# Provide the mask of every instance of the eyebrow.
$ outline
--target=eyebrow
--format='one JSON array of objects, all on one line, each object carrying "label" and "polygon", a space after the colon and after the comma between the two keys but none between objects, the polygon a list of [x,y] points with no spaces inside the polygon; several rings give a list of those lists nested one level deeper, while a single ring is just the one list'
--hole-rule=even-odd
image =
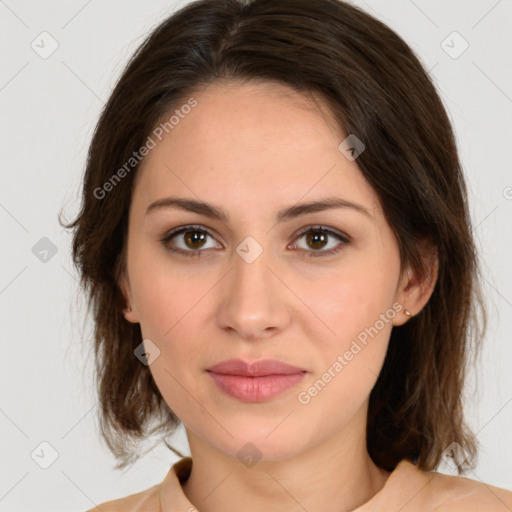
[{"label": "eyebrow", "polygon": [[[346,208],[351,209],[372,218],[370,211],[362,205],[336,197],[329,197],[315,201],[296,204],[285,208],[278,211],[276,215],[276,222],[281,223],[306,214],[318,212],[338,208]],[[208,203],[186,198],[172,197],[167,197],[158,200],[150,204],[146,210],[146,214],[162,209],[179,209],[195,213],[227,223],[229,222],[229,215],[226,211],[219,207]]]}]

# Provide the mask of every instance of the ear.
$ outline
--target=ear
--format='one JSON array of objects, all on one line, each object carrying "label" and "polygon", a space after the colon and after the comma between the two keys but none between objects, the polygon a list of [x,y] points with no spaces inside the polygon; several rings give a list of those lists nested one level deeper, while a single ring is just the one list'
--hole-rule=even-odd
[{"label": "ear", "polygon": [[128,322],[135,323],[139,323],[139,319],[134,303],[133,299],[133,295],[128,277],[123,270],[118,280],[118,284],[121,291],[126,301],[126,305],[122,312],[125,318]]},{"label": "ear", "polygon": [[[433,292],[437,281],[438,275],[439,262],[437,248],[434,244],[425,242],[425,249],[423,252],[423,258],[425,269],[425,273],[421,275],[415,271],[409,265],[404,271],[398,287],[395,299],[402,307],[400,314],[396,315],[393,321],[393,325],[397,326],[402,325],[410,318],[419,313],[427,303]],[[410,316],[405,313],[406,309],[410,314]]]}]

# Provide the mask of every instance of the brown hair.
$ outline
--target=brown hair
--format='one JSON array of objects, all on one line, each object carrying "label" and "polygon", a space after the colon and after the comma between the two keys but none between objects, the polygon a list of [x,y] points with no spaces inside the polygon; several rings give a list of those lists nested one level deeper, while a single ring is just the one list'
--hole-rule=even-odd
[{"label": "brown hair", "polygon": [[[398,240],[402,265],[409,264],[421,275],[427,275],[425,240],[435,244],[439,260],[438,278],[432,296],[422,311],[402,326],[393,328],[384,365],[370,396],[367,429],[367,448],[376,465],[391,471],[405,457],[417,459],[419,468],[429,471],[438,467],[444,449],[456,441],[469,457],[459,468],[459,474],[473,467],[478,443],[464,422],[462,396],[466,367],[473,341],[476,359],[487,319],[481,298],[477,256],[471,230],[466,191],[452,128],[442,103],[428,75],[408,45],[387,26],[356,7],[338,0],[197,0],[162,21],[133,55],[103,110],[90,145],[84,179],[81,212],[66,228],[74,228],[73,256],[91,305],[95,322],[94,341],[102,435],[123,468],[136,460],[135,443],[157,432],[171,434],[180,422],[164,401],[147,366],[141,364],[132,351],[142,342],[140,326],[126,321],[121,312],[126,303],[118,285],[123,270],[129,206],[138,164],[113,183],[113,174],[130,160],[163,116],[186,101],[190,94],[215,81],[273,80],[303,93],[319,93],[328,103],[344,134],[355,134],[367,147],[357,160],[361,172],[378,195],[386,217]],[[109,181],[109,195],[97,192]]]}]

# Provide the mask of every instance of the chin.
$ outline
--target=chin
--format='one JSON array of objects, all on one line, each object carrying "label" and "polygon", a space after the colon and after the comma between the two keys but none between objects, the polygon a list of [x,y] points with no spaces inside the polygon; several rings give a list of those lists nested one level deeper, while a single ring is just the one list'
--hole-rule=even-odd
[{"label": "chin", "polygon": [[271,442],[265,439],[249,441],[240,439],[236,445],[226,454],[233,458],[235,458],[248,467],[251,467],[257,463],[268,462],[275,462],[287,460],[294,458],[297,454],[298,447],[296,445],[283,444],[283,442]]},{"label": "chin", "polygon": [[[286,460],[295,457],[301,450],[301,441],[302,437],[297,434],[291,435],[284,427],[280,433],[278,430],[284,426],[276,427],[280,422],[274,422],[270,428],[268,424],[256,426],[253,421],[251,425],[247,423],[239,429],[233,430],[227,429],[234,434],[234,438],[224,435],[222,440],[218,439],[212,440],[211,438],[208,442],[229,457],[236,458],[250,467],[259,461],[262,462],[269,462]],[[236,436],[235,432],[244,433]]]}]

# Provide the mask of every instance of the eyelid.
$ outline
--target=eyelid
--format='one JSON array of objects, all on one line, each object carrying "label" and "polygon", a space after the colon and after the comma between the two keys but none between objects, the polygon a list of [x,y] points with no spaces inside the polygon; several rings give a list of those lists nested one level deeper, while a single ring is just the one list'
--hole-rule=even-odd
[{"label": "eyelid", "polygon": [[352,238],[345,233],[333,228],[320,224],[316,224],[314,225],[310,225],[303,228],[297,233],[294,235],[293,239],[295,239],[310,231],[314,231],[316,230],[334,234],[339,236],[343,240],[348,243],[352,242]]},{"label": "eyelid", "polygon": [[[195,230],[204,232],[208,235],[214,239],[218,239],[218,235],[212,230],[202,225],[190,224],[192,225],[183,225],[172,229],[164,234],[160,239],[161,243],[169,242],[173,238],[178,235],[185,233],[185,232]],[[193,250],[188,252],[194,252]]]}]

